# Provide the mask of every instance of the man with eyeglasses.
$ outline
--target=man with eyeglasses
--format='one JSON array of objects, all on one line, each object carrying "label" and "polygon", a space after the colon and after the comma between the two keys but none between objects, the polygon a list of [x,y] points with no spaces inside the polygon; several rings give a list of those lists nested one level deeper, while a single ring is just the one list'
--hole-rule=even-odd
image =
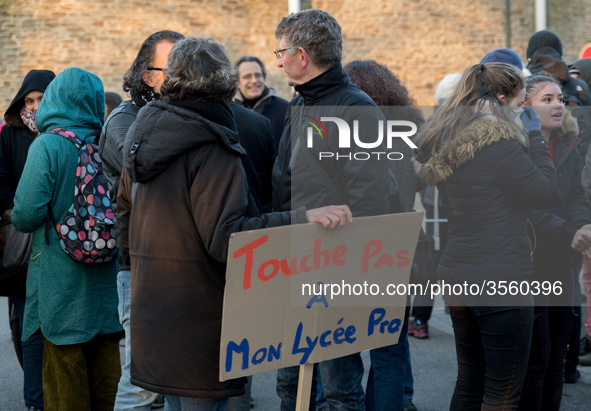
[{"label": "man with eyeglasses", "polygon": [[259,58],[251,56],[243,56],[236,62],[235,66],[238,73],[238,85],[239,89],[235,97],[234,101],[246,108],[259,113],[268,118],[272,124],[275,143],[275,147],[277,147],[283,131],[283,126],[286,112],[289,106],[289,102],[277,96],[277,90],[273,87],[269,87],[265,85],[266,73],[265,68],[262,62]]},{"label": "man with eyeglasses", "polygon": [[[109,182],[111,203],[116,210],[117,194],[121,177],[124,141],[128,130],[137,117],[139,110],[151,101],[160,99],[160,88],[166,77],[166,70],[169,53],[177,41],[185,37],[179,33],[165,30],[154,33],[145,40],[129,70],[124,74],[123,90],[130,93],[132,100],[125,101],[112,111],[104,124],[99,141],[99,153],[103,162],[103,171]],[[155,404],[157,394],[130,384],[130,283],[131,279],[130,258],[127,252],[119,247],[117,284],[119,297],[119,319],[125,331],[125,361],[122,365],[121,375],[114,410],[118,411],[129,410],[150,410],[151,406],[155,407],[164,405],[160,397]],[[129,217],[123,218],[117,215],[118,236],[127,234]]]},{"label": "man with eyeglasses", "polygon": [[[337,117],[351,125],[356,118],[363,118],[358,132],[365,142],[377,141],[379,124],[386,119],[371,98],[350,81],[341,64],[343,39],[340,26],[333,16],[322,10],[310,9],[284,17],[276,27],[275,36],[280,46],[275,52],[278,59],[277,66],[284,70],[289,85],[294,86],[299,95],[291,101],[285,120],[285,125],[273,171],[273,211],[287,211],[302,206],[312,208],[326,204],[347,204],[355,217],[386,214],[389,210],[388,194],[390,186],[387,161],[355,161],[354,155],[364,150],[352,144],[350,148],[339,147],[339,131],[332,121],[322,121],[322,128],[316,136],[309,124],[318,119]],[[329,411],[366,411],[365,398],[362,386],[363,364],[359,353],[317,363],[316,370],[320,376]],[[281,411],[295,410],[299,370],[297,366],[277,370],[277,393],[281,399]],[[335,156],[319,161],[319,152],[337,152],[341,158]],[[380,144],[374,151],[386,151],[386,144]],[[316,409],[315,395],[312,395],[310,409]],[[311,132],[306,140],[304,132],[307,128]],[[398,406],[390,403],[392,411]]]}]

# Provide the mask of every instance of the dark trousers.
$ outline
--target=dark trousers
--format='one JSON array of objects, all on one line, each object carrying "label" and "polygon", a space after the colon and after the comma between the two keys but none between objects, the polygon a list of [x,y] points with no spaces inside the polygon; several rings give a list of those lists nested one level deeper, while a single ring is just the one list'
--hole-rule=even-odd
[{"label": "dark trousers", "polygon": [[69,345],[55,345],[44,337],[43,384],[45,403],[45,411],[113,411],[118,384],[121,374],[118,333],[97,335],[91,340],[85,343]]},{"label": "dark trousers", "polygon": [[536,411],[540,410],[549,411],[557,411],[560,407],[564,378],[564,369],[566,352],[573,320],[573,312],[572,307],[543,307],[535,306],[534,311],[534,323],[533,334],[527,372],[518,409]]},{"label": "dark trousers", "polygon": [[525,376],[533,326],[533,306],[513,307],[473,307],[451,306],[451,315],[455,336],[458,365],[458,376],[450,407],[451,411],[481,411],[515,410],[520,396],[521,388]]},{"label": "dark trousers", "polygon": [[20,340],[22,333],[24,317],[25,298],[15,297],[11,297],[19,319],[17,337],[21,346],[23,361],[24,383],[24,400],[27,408],[33,407],[36,409],[43,409],[44,405],[43,394],[42,376],[43,350],[44,344],[41,334],[35,334],[29,337],[26,341],[22,342]]}]

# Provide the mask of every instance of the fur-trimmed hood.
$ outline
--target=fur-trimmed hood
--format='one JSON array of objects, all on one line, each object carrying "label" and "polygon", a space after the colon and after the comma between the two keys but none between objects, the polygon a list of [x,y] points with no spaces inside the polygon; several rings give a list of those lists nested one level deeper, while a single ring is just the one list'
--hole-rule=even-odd
[{"label": "fur-trimmed hood", "polygon": [[569,109],[565,107],[564,112],[562,125],[557,136],[553,138],[556,140],[561,140],[566,138],[570,135],[571,136],[578,136],[579,130],[577,119],[574,117]]},{"label": "fur-trimmed hood", "polygon": [[455,169],[470,160],[474,158],[475,153],[487,146],[503,139],[519,141],[521,145],[526,146],[526,142],[522,135],[515,135],[515,129],[491,115],[485,115],[468,126],[462,131],[460,136],[457,140],[456,159],[449,155],[445,155],[442,150],[437,150],[433,155],[418,156],[413,159],[416,171],[419,177],[429,184],[434,185],[446,179],[452,175]]}]

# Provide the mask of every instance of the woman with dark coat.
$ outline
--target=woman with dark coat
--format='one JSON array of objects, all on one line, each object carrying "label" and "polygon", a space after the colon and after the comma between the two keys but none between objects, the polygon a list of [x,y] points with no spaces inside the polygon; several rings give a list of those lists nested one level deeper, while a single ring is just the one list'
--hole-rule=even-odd
[{"label": "woman with dark coat", "polygon": [[529,217],[535,227],[536,249],[534,253],[534,277],[537,282],[547,281],[553,284],[560,283],[561,295],[541,293],[534,297],[534,327],[527,372],[519,405],[519,410],[559,410],[561,401],[564,377],[565,359],[573,318],[573,259],[576,251],[584,251],[589,255],[587,238],[591,235],[591,216],[581,184],[582,160],[577,146],[579,142],[577,121],[563,105],[563,94],[560,86],[552,77],[536,76],[527,79],[525,104],[534,108],[540,117],[542,135],[549,141],[548,145],[558,176],[559,200],[547,211],[531,211]]},{"label": "woman with dark coat", "polygon": [[[55,74],[48,70],[31,70],[24,79],[20,88],[4,115],[6,123],[1,129],[0,136],[0,215],[13,208],[13,202],[16,190],[26,162],[29,147],[38,134],[35,119],[36,113],[44,93],[50,82],[55,78]],[[27,409],[43,409],[43,393],[41,376],[43,352],[43,341],[41,335],[33,335],[24,342],[20,342],[24,317],[26,273],[0,280],[0,295],[9,296],[16,310],[18,316],[17,330],[13,330],[13,334],[16,338],[15,344],[21,344],[22,350],[24,377],[24,398]]]},{"label": "woman with dark coat", "polygon": [[[533,325],[533,300],[531,295],[502,296],[494,290],[501,281],[520,283],[531,279],[533,268],[532,258],[534,243],[527,214],[530,209],[547,209],[553,205],[557,190],[557,177],[546,143],[540,132],[540,121],[532,108],[519,109],[524,99],[524,80],[520,71],[513,66],[501,63],[486,63],[467,68],[449,105],[441,108],[426,123],[417,139],[418,153],[416,164],[418,175],[430,184],[437,184],[443,200],[449,225],[448,243],[437,269],[438,276],[448,284],[467,284],[471,292],[445,299],[450,306],[458,361],[458,375],[450,410],[513,410],[517,406],[526,370]],[[485,286],[482,295],[472,290]]]}]

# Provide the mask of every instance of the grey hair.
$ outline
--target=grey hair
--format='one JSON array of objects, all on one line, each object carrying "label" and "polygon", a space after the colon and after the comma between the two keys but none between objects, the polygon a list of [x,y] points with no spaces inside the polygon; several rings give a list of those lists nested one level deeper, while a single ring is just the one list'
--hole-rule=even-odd
[{"label": "grey hair", "polygon": [[328,68],[342,60],[342,46],[343,40],[340,26],[334,17],[326,11],[315,9],[309,9],[297,13],[293,13],[283,18],[278,24],[275,31],[275,36],[278,42],[283,38],[290,54],[292,54],[293,49],[301,47],[309,54],[312,60],[318,67],[323,69]]},{"label": "grey hair", "polygon": [[169,54],[168,63],[168,75],[161,87],[161,95],[169,101],[177,101],[192,98],[203,100],[212,100],[230,103],[237,90],[237,76],[229,55],[223,46],[212,39],[189,37],[177,42]]}]

